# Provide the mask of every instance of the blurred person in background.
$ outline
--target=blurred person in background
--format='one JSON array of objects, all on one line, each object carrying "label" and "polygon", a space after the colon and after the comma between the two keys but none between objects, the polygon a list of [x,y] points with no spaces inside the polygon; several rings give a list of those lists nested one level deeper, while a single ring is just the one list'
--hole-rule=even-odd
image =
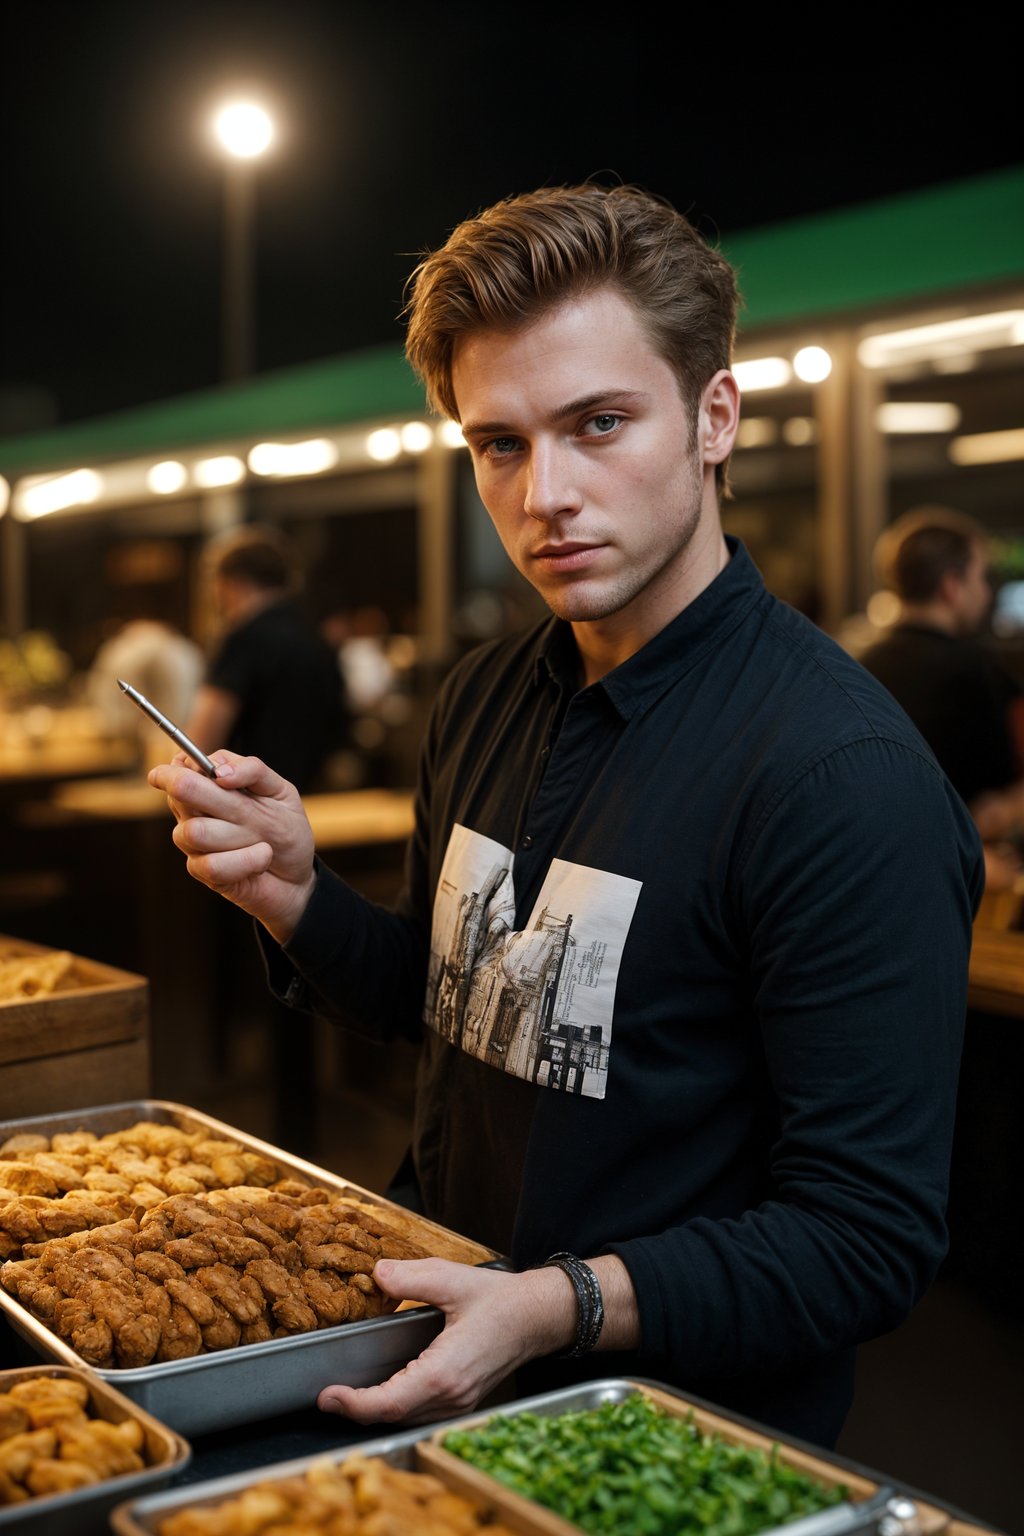
[{"label": "blurred person in background", "polygon": [[[349,723],[343,680],[334,651],[299,609],[301,578],[290,542],[273,526],[246,524],[215,536],[204,550],[204,575],[221,630],[185,726],[187,734],[207,753],[226,743],[243,755],[255,755],[276,768],[304,795],[327,787],[330,761],[347,748]],[[311,1019],[299,1019],[266,991],[258,958],[253,952],[251,921],[227,903],[217,903],[210,918],[215,929],[214,1068],[220,1075],[234,1072],[232,1044],[247,1027],[269,1027],[275,1119],[272,1133],[284,1145],[305,1156],[316,1155],[315,1035]]]},{"label": "blurred person in background", "polygon": [[468,1410],[514,1374],[519,1393],[637,1371],[819,1444],[833,1445],[850,1404],[857,1344],[897,1327],[931,1283],[946,1247],[945,1204],[973,917],[984,880],[979,837],[962,802],[892,696],[806,617],[770,594],[744,546],[720,521],[741,404],[731,365],[738,297],[733,269],[676,208],[637,187],[541,188],[465,221],[415,271],[405,348],[436,412],[461,422],[482,500],[513,563],[551,610],[536,626],[472,647],[442,682],[423,743],[405,890],[392,908],[371,904],[320,862],[296,791],[259,760],[220,752],[215,781],[176,761],[149,776],[167,794],[190,873],[257,918],[272,987],[299,1009],[321,1009],[369,1037],[421,1043],[411,1165],[425,1214],[510,1256],[512,1272],[429,1260],[378,1263],[373,1276],[386,1295],[441,1307],[446,1326],[423,1354],[379,1386],[324,1385],[319,1405],[365,1423],[438,1420]]},{"label": "blurred person in background", "polygon": [[175,723],[190,717],[205,670],[205,658],[199,645],[171,624],[145,615],[124,620],[112,634],[100,644],[86,676],[86,699],[100,715],[107,730],[114,735],[134,734],[139,742],[140,763],[145,770],[168,759],[168,740],[164,733],[131,705],[117,686],[118,678],[131,683]]},{"label": "blurred person in background", "polygon": [[994,891],[1012,886],[1022,871],[1020,855],[1010,840],[1024,828],[1024,783],[1020,750],[1023,688],[983,638],[993,601],[989,531],[978,521],[946,506],[923,506],[906,513],[883,532],[873,553],[878,579],[899,601],[899,614],[887,633],[860,652],[859,661],[890,691],[917,727],[970,811],[985,843],[987,888]]},{"label": "blurred person in background", "polygon": [[184,729],[204,752],[226,745],[233,751],[261,757],[305,794],[320,786],[328,762],[348,741],[348,723],[343,680],[335,653],[300,610],[296,599],[298,575],[290,545],[275,528],[246,524],[216,537],[205,550],[205,575],[222,630]]}]

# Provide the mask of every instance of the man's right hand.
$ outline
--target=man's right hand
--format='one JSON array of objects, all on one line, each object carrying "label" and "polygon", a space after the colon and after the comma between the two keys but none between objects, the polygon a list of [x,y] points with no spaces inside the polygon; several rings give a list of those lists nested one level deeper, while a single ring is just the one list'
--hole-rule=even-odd
[{"label": "man's right hand", "polygon": [[189,765],[187,755],[179,753],[171,763],[152,768],[147,781],[165,793],[177,823],[172,836],[177,847],[186,855],[188,872],[196,879],[233,902],[262,923],[278,943],[284,944],[294,932],[315,888],[313,833],[297,790],[258,759],[220,750],[212,754],[218,770],[215,782]]}]

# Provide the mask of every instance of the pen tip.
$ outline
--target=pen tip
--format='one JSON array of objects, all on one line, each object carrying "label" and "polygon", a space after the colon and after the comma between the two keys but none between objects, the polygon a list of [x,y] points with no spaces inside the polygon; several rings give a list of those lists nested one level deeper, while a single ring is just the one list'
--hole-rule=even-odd
[{"label": "pen tip", "polygon": [[118,677],[117,681],[119,688],[123,691],[127,691],[127,685],[125,681],[119,678]]}]

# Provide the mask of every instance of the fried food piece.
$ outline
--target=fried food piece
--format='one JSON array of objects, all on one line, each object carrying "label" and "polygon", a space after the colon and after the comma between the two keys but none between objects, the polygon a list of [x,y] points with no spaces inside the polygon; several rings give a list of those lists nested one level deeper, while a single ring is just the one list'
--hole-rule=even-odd
[{"label": "fried food piece", "polygon": [[49,951],[41,955],[18,955],[0,961],[0,1002],[30,998],[55,991],[61,988],[74,985],[73,957],[68,951]]},{"label": "fried food piece", "polygon": [[70,1401],[84,1412],[90,1400],[89,1389],[85,1382],[75,1378],[39,1376],[24,1379],[12,1385],[7,1395],[22,1404],[46,1402],[57,1398]]},{"label": "fried food piece", "polygon": [[242,1326],[236,1318],[229,1313],[225,1307],[213,1298],[211,1299],[215,1315],[210,1323],[201,1325],[201,1332],[204,1346],[207,1350],[214,1351],[235,1347],[241,1340]]},{"label": "fried food piece", "polygon": [[271,1302],[288,1295],[292,1294],[292,1276],[287,1269],[270,1259],[249,1261],[244,1272],[255,1279],[265,1297]]},{"label": "fried food piece", "polygon": [[88,1364],[104,1368],[112,1365],[114,1361],[114,1339],[109,1324],[104,1320],[96,1317],[88,1306],[78,1297],[63,1297],[56,1305],[54,1311],[54,1323],[59,1333],[83,1358]]},{"label": "fried food piece", "polygon": [[59,1155],[72,1154],[81,1154],[90,1151],[96,1144],[98,1139],[95,1133],[87,1130],[80,1130],[73,1132],[55,1133],[50,1142],[50,1150]]},{"label": "fried food piece", "polygon": [[236,1153],[213,1157],[212,1166],[217,1179],[223,1186],[248,1184],[263,1187],[271,1185],[278,1177],[280,1170],[273,1161],[257,1153],[244,1151]]},{"label": "fried food piece", "polygon": [[349,1320],[351,1312],[350,1289],[339,1276],[328,1270],[305,1269],[301,1274],[300,1279],[303,1290],[309,1303],[313,1308],[321,1326],[336,1326]]},{"label": "fried food piece", "polygon": [[264,1312],[266,1304],[262,1290],[252,1277],[239,1273],[229,1265],[217,1263],[197,1269],[195,1276],[198,1283],[220,1302],[241,1324],[253,1322]]},{"label": "fried food piece", "polygon": [[50,1142],[48,1138],[37,1133],[19,1133],[6,1139],[0,1146],[0,1159],[21,1159],[32,1153],[50,1151]]},{"label": "fried food piece", "polygon": [[303,1241],[300,1234],[299,1245],[304,1267],[316,1269],[331,1269],[349,1274],[360,1274],[371,1275],[376,1261],[371,1256],[344,1243],[329,1242],[320,1244]]},{"label": "fried food piece", "polygon": [[160,1342],[155,1359],[160,1362],[174,1359],[189,1358],[200,1353],[202,1349],[202,1336],[199,1326],[188,1310],[179,1303],[172,1300],[168,1319],[162,1325]]},{"label": "fried food piece", "polygon": [[146,1250],[135,1254],[135,1270],[162,1285],[169,1279],[186,1280],[186,1271],[182,1265],[163,1252],[156,1250]]},{"label": "fried food piece", "polygon": [[97,1471],[99,1480],[142,1469],[144,1461],[132,1443],[132,1435],[122,1433],[122,1426],[113,1424],[101,1419],[95,1419],[77,1425],[69,1424],[58,1426],[57,1433],[61,1458],[81,1462]]},{"label": "fried food piece", "polygon": [[242,1325],[239,1342],[244,1345],[265,1342],[275,1335],[268,1318],[265,1314],[253,1322]]},{"label": "fried food piece", "polygon": [[20,1195],[55,1196],[60,1192],[57,1183],[50,1174],[37,1168],[34,1163],[18,1160],[11,1160],[4,1163],[2,1173],[4,1187],[9,1189]]},{"label": "fried food piece", "polygon": [[28,1501],[30,1495],[23,1485],[14,1479],[7,1473],[0,1469],[0,1508]]},{"label": "fried food piece", "polygon": [[187,1309],[201,1327],[215,1323],[220,1315],[217,1302],[210,1292],[195,1280],[187,1277],[179,1279],[169,1275],[163,1282],[165,1289],[169,1295]]},{"label": "fried food piece", "polygon": [[2,1393],[0,1397],[0,1440],[4,1440],[27,1431],[30,1427],[30,1418],[25,1406],[20,1404],[7,1393]]},{"label": "fried food piece", "polygon": [[165,1254],[179,1263],[186,1269],[194,1269],[217,1262],[219,1257],[218,1250],[212,1242],[202,1237],[175,1238],[167,1242],[164,1248]]},{"label": "fried food piece", "polygon": [[57,1444],[57,1435],[53,1429],[41,1429],[14,1435],[0,1443],[0,1471],[18,1481],[22,1481],[33,1459],[53,1457]]},{"label": "fried food piece", "polygon": [[85,1462],[66,1459],[41,1459],[32,1462],[25,1478],[25,1484],[31,1494],[36,1496],[69,1492],[98,1483],[101,1479],[99,1472]]}]

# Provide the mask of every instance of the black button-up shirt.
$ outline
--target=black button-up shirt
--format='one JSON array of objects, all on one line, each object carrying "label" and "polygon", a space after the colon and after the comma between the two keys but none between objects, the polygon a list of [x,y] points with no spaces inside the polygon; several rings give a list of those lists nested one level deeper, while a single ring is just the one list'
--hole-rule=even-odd
[{"label": "black button-up shirt", "polygon": [[366,904],[326,870],[285,956],[269,956],[277,986],[293,965],[310,983],[309,999],[373,1033],[423,1033],[414,1152],[428,1214],[531,1265],[557,1250],[620,1255],[636,1288],[644,1341],[639,1356],[559,1363],[559,1370],[636,1369],[825,1444],[836,1435],[848,1402],[852,1345],[897,1326],[932,1278],[945,1248],[944,1210],[972,922],[984,879],[980,842],[964,806],[910,722],[882,686],[808,620],[770,595],[742,546],[730,539],[731,560],[717,579],[644,648],[597,683],[581,689],[572,629],[555,620],[467,655],[442,686],[424,746],[406,891],[395,913]]}]

